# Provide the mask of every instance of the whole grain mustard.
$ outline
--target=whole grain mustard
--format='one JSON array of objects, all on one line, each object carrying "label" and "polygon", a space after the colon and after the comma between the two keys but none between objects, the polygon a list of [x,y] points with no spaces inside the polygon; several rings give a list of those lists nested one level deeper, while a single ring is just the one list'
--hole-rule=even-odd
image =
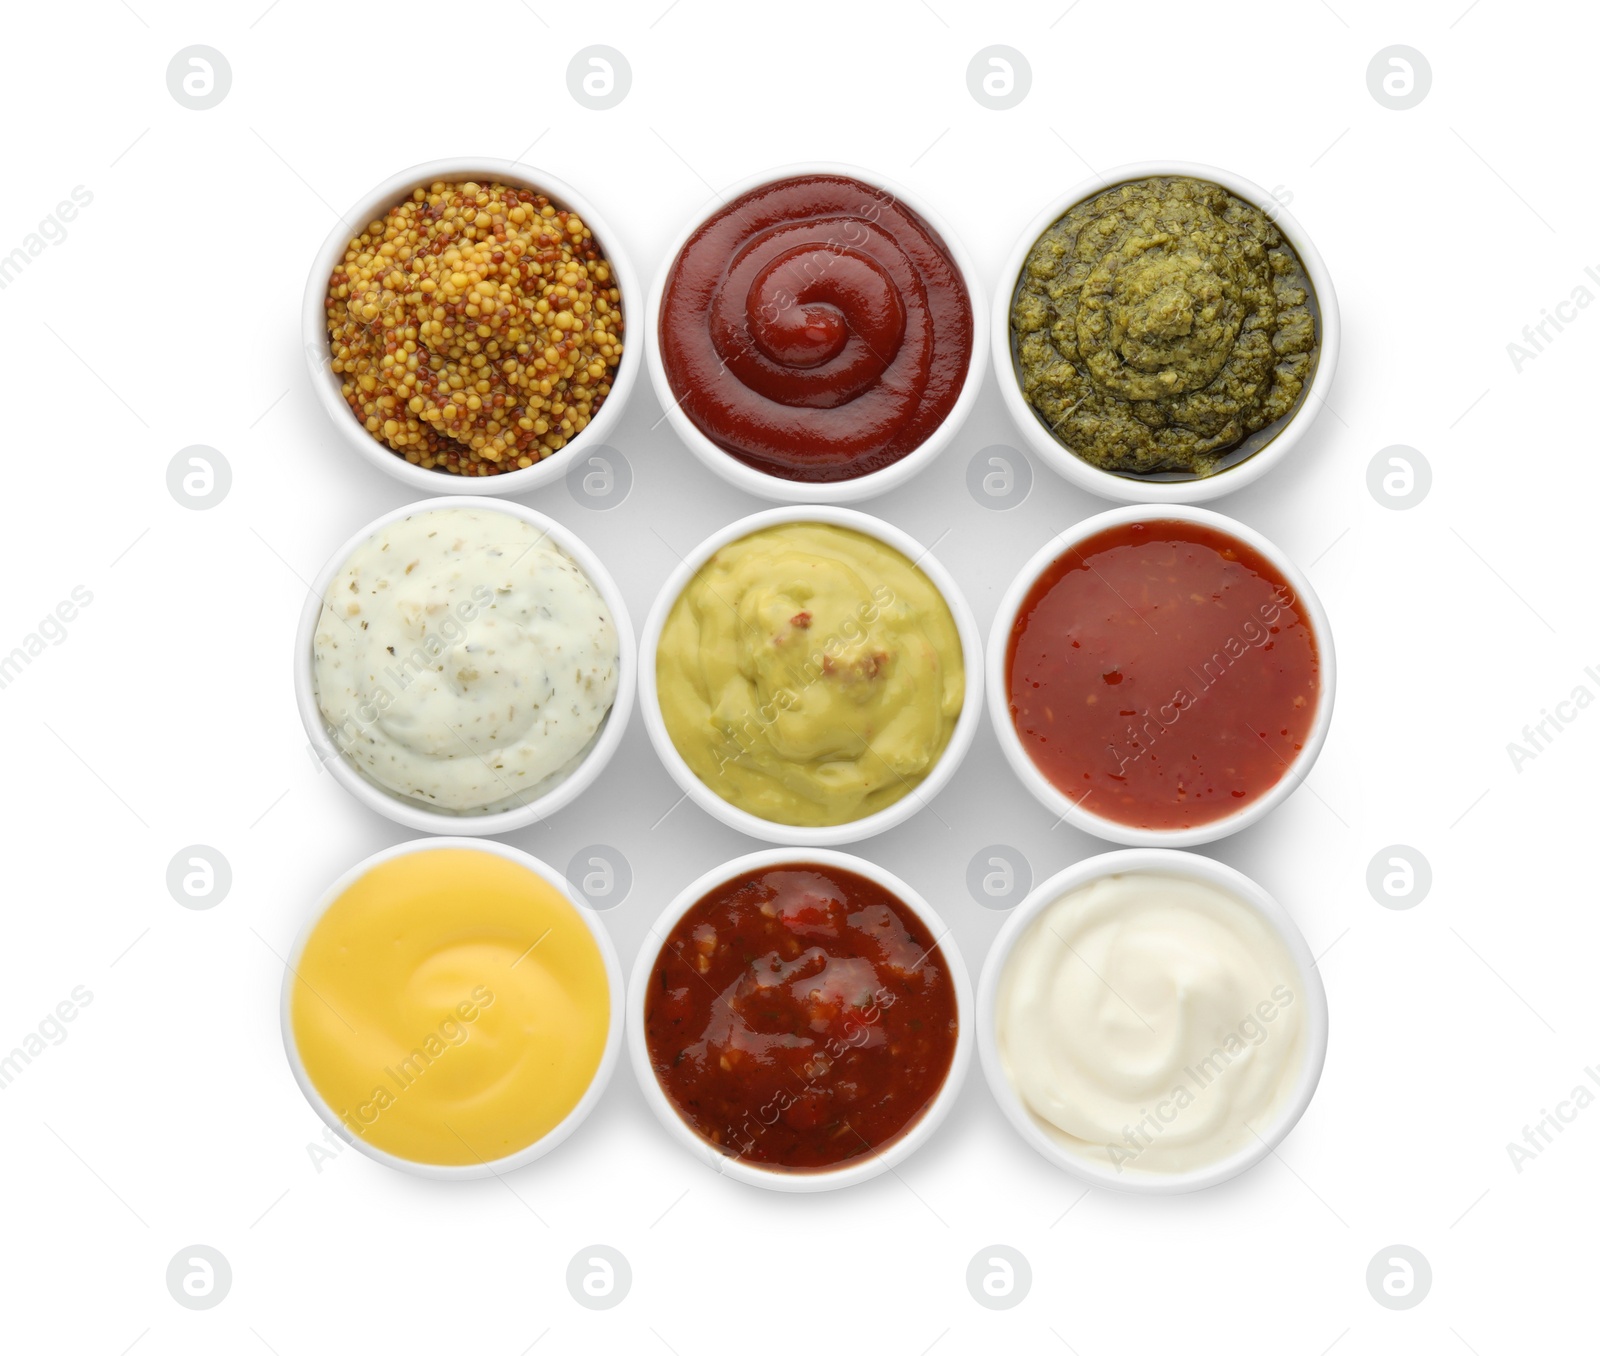
[{"label": "whole grain mustard", "polygon": [[326,302],[331,362],[348,405],[370,434],[414,465],[481,477],[528,467],[560,450],[587,425],[608,395],[623,351],[622,299],[612,268],[582,218],[532,191],[498,184],[438,182],[420,189],[354,237],[330,277]]}]

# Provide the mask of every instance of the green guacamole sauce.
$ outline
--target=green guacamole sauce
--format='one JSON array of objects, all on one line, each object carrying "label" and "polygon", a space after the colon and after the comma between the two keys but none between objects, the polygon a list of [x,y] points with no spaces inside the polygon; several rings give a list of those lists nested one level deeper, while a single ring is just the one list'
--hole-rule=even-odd
[{"label": "green guacamole sauce", "polygon": [[1260,449],[1298,407],[1314,373],[1319,345],[1314,296],[1302,262],[1264,211],[1212,183],[1187,177],[1155,177],[1117,184],[1072,207],[1039,237],[1025,260],[1011,308],[1012,351],[1025,399],[1058,441],[1087,463],[1111,472],[1174,478],[1210,475]]}]

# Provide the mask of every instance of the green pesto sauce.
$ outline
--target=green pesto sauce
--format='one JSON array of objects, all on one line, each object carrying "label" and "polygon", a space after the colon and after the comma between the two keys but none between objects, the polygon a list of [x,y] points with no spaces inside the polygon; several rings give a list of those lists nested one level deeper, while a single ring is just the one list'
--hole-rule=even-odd
[{"label": "green pesto sauce", "polygon": [[1025,260],[1011,308],[1012,349],[1024,397],[1058,441],[1089,464],[1116,473],[1209,475],[1260,448],[1298,406],[1314,372],[1319,344],[1313,292],[1301,260],[1264,212],[1215,184],[1187,177],[1156,177],[1117,184],[1072,207],[1040,236]]}]

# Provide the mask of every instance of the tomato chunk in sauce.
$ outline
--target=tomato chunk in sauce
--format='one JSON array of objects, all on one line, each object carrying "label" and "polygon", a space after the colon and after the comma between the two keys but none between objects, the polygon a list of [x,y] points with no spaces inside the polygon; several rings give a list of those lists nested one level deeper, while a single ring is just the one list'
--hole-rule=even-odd
[{"label": "tomato chunk in sauce", "polygon": [[871,880],[836,867],[799,862],[750,872],[723,883],[689,909],[667,938],[653,968],[645,1004],[645,1034],[652,1067],[666,1096],[694,1131],[731,1156],[771,1168],[805,1170],[837,1168],[879,1150],[909,1128],[937,1096],[951,1067],[958,1032],[957,997],[945,957],[923,921],[897,897]]},{"label": "tomato chunk in sauce", "polygon": [[1150,520],[1109,528],[1067,551],[1045,570],[1024,599],[1010,635],[1006,669],[1011,717],[1024,749],[1047,779],[1086,810],[1129,827],[1161,830],[1202,826],[1230,815],[1277,784],[1293,764],[1313,727],[1321,686],[1316,638],[1302,605],[1280,572],[1249,545],[1209,526],[1174,520]]}]

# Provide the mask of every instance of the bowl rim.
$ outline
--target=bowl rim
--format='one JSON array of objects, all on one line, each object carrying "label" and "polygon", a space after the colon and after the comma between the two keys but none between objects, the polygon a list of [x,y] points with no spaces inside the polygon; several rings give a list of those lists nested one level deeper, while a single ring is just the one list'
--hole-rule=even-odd
[{"label": "bowl rim", "polygon": [[[307,592],[296,631],[294,673],[296,704],[316,763],[328,769],[337,783],[368,808],[407,828],[435,834],[477,837],[507,833],[542,821],[572,802],[597,779],[619,748],[632,715],[638,670],[635,634],[622,591],[599,557],[572,529],[538,511],[514,502],[470,496],[444,496],[406,503],[377,517],[345,541],[327,560]],[[331,737],[317,699],[314,646],[316,628],[329,585],[353,552],[383,527],[412,515],[446,509],[462,509],[502,513],[531,525],[545,534],[582,569],[611,611],[618,649],[618,683],[612,704],[584,758],[561,782],[527,804],[488,814],[448,814],[413,802],[379,785],[359,771]]]},{"label": "bowl rim", "polygon": [[[585,905],[562,873],[525,851],[497,841],[462,837],[429,837],[403,841],[371,855],[345,870],[322,894],[301,929],[285,963],[279,1005],[281,1035],[292,1074],[313,1110],[336,1135],[373,1160],[409,1174],[435,1180],[458,1181],[503,1175],[545,1156],[568,1138],[593,1111],[612,1078],[619,1059],[626,1008],[624,981],[616,950],[597,912]],[[556,889],[573,908],[593,938],[600,953],[610,991],[609,1026],[601,1059],[583,1096],[557,1125],[531,1144],[503,1158],[472,1164],[435,1164],[403,1158],[366,1142],[346,1128],[308,1075],[294,1035],[291,1004],[301,958],[313,932],[337,899],[355,882],[381,864],[411,854],[452,848],[488,852],[524,867]]]},{"label": "bowl rim", "polygon": [[[359,198],[328,234],[313,259],[301,305],[302,344],[313,390],[342,441],[370,464],[422,493],[486,496],[522,495],[563,477],[580,458],[568,455],[574,448],[584,453],[598,448],[620,420],[637,381],[641,361],[640,346],[628,332],[630,317],[642,295],[638,277],[617,232],[583,195],[543,169],[517,161],[488,157],[447,157],[423,162],[391,175]],[[324,301],[331,272],[355,233],[409,196],[413,190],[439,180],[459,182],[464,179],[491,179],[544,194],[559,206],[577,211],[601,246],[621,291],[624,332],[623,357],[613,376],[611,392],[585,428],[556,453],[529,467],[490,476],[464,476],[414,465],[366,432],[343,399],[338,378],[331,370]]]},{"label": "bowl rim", "polygon": [[[777,503],[845,504],[874,497],[901,486],[935,460],[956,437],[980,396],[989,359],[988,308],[981,276],[968,250],[940,213],[911,191],[878,172],[843,162],[805,160],[749,175],[712,197],[682,228],[664,255],[647,297],[645,319],[645,358],[653,388],[673,430],[696,457],[719,477],[752,495]],[[968,294],[972,315],[972,350],[962,387],[953,407],[922,443],[890,466],[854,479],[821,483],[791,480],[746,465],[711,441],[685,414],[664,369],[659,333],[661,307],[668,279],[687,240],[711,215],[747,192],[785,179],[816,175],[839,175],[888,193],[920,217],[941,241],[955,264]]]},{"label": "bowl rim", "polygon": [[[1329,1012],[1325,986],[1307,941],[1289,912],[1264,887],[1237,869],[1203,855],[1162,848],[1120,849],[1081,860],[1036,886],[1007,917],[987,954],[978,987],[978,1053],[984,1076],[1005,1118],[1029,1145],[1056,1166],[1089,1186],[1145,1195],[1174,1195],[1205,1189],[1239,1175],[1272,1154],[1310,1106],[1324,1069],[1329,1033]],[[1295,965],[1308,1010],[1303,1061],[1292,1093],[1268,1128],[1257,1132],[1257,1142],[1220,1161],[1184,1172],[1128,1177],[1072,1152],[1047,1133],[1024,1104],[1001,1064],[996,1037],[995,1008],[1001,976],[1020,937],[1044,909],[1068,892],[1108,876],[1134,873],[1158,874],[1200,881],[1220,888],[1253,909],[1284,943]]]},{"label": "bowl rim", "polygon": [[[987,701],[991,725],[1006,760],[1028,791],[1060,820],[1101,839],[1130,847],[1190,847],[1220,840],[1257,823],[1291,795],[1307,779],[1319,756],[1331,725],[1337,685],[1337,667],[1331,626],[1322,604],[1308,578],[1274,542],[1247,525],[1220,512],[1192,505],[1135,504],[1104,510],[1056,534],[1024,564],[1003,593],[992,624],[985,653]],[[1126,825],[1087,810],[1050,782],[1024,749],[1010,714],[1006,668],[1010,634],[1024,598],[1042,573],[1067,551],[1107,529],[1135,522],[1178,521],[1206,526],[1248,544],[1279,571],[1295,593],[1309,624],[1318,649],[1319,675],[1318,705],[1305,745],[1272,787],[1222,818],[1188,828],[1152,829]]]},{"label": "bowl rim", "polygon": [[[864,858],[830,849],[778,847],[749,852],[708,870],[683,888],[650,926],[635,959],[628,987],[625,1022],[630,1059],[638,1086],[654,1114],[672,1138],[710,1168],[735,1181],[786,1193],[813,1193],[852,1186],[891,1171],[930,1139],[949,1115],[965,1081],[976,1042],[974,998],[969,973],[949,927],[924,897],[899,876]],[[895,895],[929,929],[944,956],[956,996],[958,1031],[950,1067],[940,1088],[909,1127],[883,1147],[844,1167],[792,1170],[757,1165],[719,1151],[692,1128],[667,1097],[651,1067],[644,1027],[644,1003],[651,975],[668,936],[686,912],[714,888],[744,873],[788,864],[830,867],[863,876]]]},{"label": "bowl rim", "polygon": [[[836,505],[797,504],[764,509],[725,525],[707,536],[672,569],[648,612],[639,649],[638,682],[642,719],[658,758],[681,791],[714,818],[748,836],[793,849],[819,849],[857,842],[904,823],[930,803],[952,780],[971,747],[982,717],[984,678],[983,647],[975,617],[955,579],[930,550],[898,527],[861,511]],[[960,636],[964,674],[963,706],[945,748],[925,778],[892,804],[859,819],[828,826],[795,826],[766,820],[725,800],[699,779],[675,747],[661,714],[656,672],[658,644],[669,612],[688,583],[720,548],[769,527],[795,522],[816,522],[856,531],[894,549],[930,580],[943,598]]]},{"label": "bowl rim", "polygon": [[[1278,199],[1257,184],[1231,171],[1197,162],[1152,160],[1128,163],[1093,174],[1051,202],[1029,223],[1008,255],[992,303],[991,338],[996,379],[1007,411],[1027,445],[1052,469],[1079,488],[1112,502],[1169,505],[1201,503],[1243,489],[1275,467],[1304,436],[1325,404],[1335,378],[1341,338],[1339,309],[1331,275],[1309,235]],[[1108,188],[1132,180],[1165,176],[1194,178],[1213,183],[1264,211],[1295,251],[1306,270],[1318,308],[1321,332],[1317,366],[1312,382],[1276,436],[1248,458],[1209,477],[1167,482],[1141,480],[1097,468],[1079,458],[1045,429],[1023,396],[1010,345],[1010,308],[1026,256],[1041,235],[1070,208]]]}]

